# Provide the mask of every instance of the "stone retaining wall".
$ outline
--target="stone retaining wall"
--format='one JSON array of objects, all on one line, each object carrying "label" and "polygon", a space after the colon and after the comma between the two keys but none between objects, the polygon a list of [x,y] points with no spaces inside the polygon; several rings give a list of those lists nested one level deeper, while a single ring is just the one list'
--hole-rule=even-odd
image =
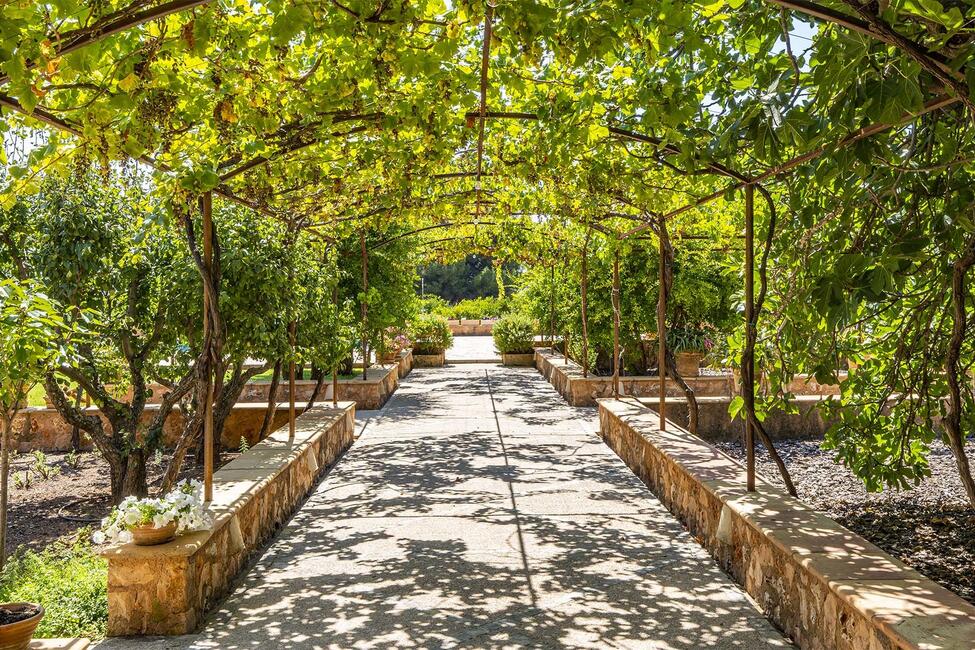
[{"label": "stone retaining wall", "polygon": [[[583,376],[581,366],[570,359],[567,365],[562,354],[548,347],[541,347],[535,349],[535,366],[572,406],[595,406],[597,399],[613,397],[612,377],[602,376]],[[732,373],[684,378],[688,385],[694,390],[697,397],[723,397],[730,398],[737,394],[737,383]],[[657,397],[660,383],[656,376],[621,376],[620,381],[620,394],[636,397]],[[807,375],[799,375],[789,384],[789,390],[795,395],[835,395],[840,391],[837,385],[820,384]],[[683,397],[683,390],[669,378],[666,383],[667,396]]]},{"label": "stone retaining wall", "polygon": [[108,547],[100,553],[108,559],[108,632],[110,636],[189,634],[198,627],[206,611],[229,591],[233,578],[245,565],[249,556],[260,548],[295,509],[324,473],[352,443],[354,438],[354,403],[342,402],[339,407],[317,406],[297,420],[295,439],[289,439],[288,428],[283,427],[214,474],[213,530],[188,534],[161,546],[141,547],[130,544]]},{"label": "stone retaining wall", "polygon": [[[550,348],[536,348],[535,353],[535,366],[567,401],[574,406],[594,406],[599,398],[613,397],[612,377],[596,376],[583,377],[581,366],[570,360],[566,365],[564,356]],[[722,375],[691,377],[685,380],[695,390],[695,394],[700,397],[728,396],[732,394],[734,384],[733,375]],[[622,394],[640,397],[658,395],[659,381],[656,376],[620,377],[620,390]],[[666,383],[667,396],[683,396],[683,390],[669,378]]]},{"label": "stone retaining wall", "polygon": [[442,351],[437,354],[414,354],[413,359],[415,367],[441,367],[445,365],[445,352]]},{"label": "stone retaining wall", "polygon": [[975,607],[796,499],[762,481],[756,494],[746,492],[742,466],[695,436],[669,422],[667,432],[658,431],[659,416],[635,399],[599,401],[601,437],[755,600],[770,619],[802,648],[849,650],[889,650],[893,648],[959,650],[975,648]]},{"label": "stone retaining wall", "polygon": [[[369,366],[366,379],[359,378],[338,379],[338,400],[343,401],[355,401],[357,410],[372,410],[381,408],[397,388],[399,384],[401,360],[394,364]],[[267,402],[270,391],[270,381],[255,381],[247,384],[241,394],[239,402]],[[295,385],[296,403],[306,403],[313,393],[316,383],[312,380],[296,380]],[[283,379],[278,386],[277,399],[282,402],[289,402],[289,386],[287,380]],[[326,380],[318,400],[324,402],[332,399],[332,383]]]},{"label": "stone retaining wall", "polygon": [[461,320],[452,319],[447,322],[453,336],[490,336],[493,332],[493,326],[497,319],[492,319],[470,320],[467,319]]},{"label": "stone retaining wall", "polygon": [[[791,402],[798,408],[798,413],[786,413],[780,410],[776,410],[769,412],[764,423],[767,432],[774,439],[822,438],[830,424],[823,416],[817,405],[829,397],[817,395],[798,395]],[[739,440],[743,438],[744,428],[743,420],[739,418],[732,421],[729,412],[732,397],[698,397],[698,430],[697,435],[706,440]],[[667,419],[686,427],[688,420],[687,400],[683,397],[668,397],[665,408]],[[639,399],[643,404],[656,411],[659,405],[655,399]]]},{"label": "stone retaining wall", "polygon": [[[67,451],[71,449],[72,427],[53,407],[31,407],[22,411],[14,421],[14,438],[18,451],[27,453],[36,449],[46,452]],[[339,401],[354,401],[358,410],[378,409],[386,402],[398,386],[400,378],[406,377],[413,369],[412,351],[403,351],[395,364],[384,367],[374,366],[370,368],[370,380],[348,379],[339,381]],[[245,438],[250,446],[256,443],[263,421],[270,386],[268,382],[251,382],[243,391],[239,402],[233,406],[220,439],[225,448],[239,448],[241,438]],[[169,447],[177,440],[186,422],[185,414],[180,409],[173,409],[164,426],[164,444]],[[288,419],[288,386],[285,380],[278,388],[278,408],[272,421],[272,430],[285,425]],[[297,414],[302,412],[314,389],[315,382],[308,380],[296,380]],[[140,421],[147,426],[158,410],[158,403],[148,403]],[[324,384],[318,402],[325,403],[333,401],[331,382]],[[82,433],[80,446],[85,450],[92,449],[91,441]],[[99,415],[108,426],[97,407],[90,407],[84,410],[88,415]]]}]

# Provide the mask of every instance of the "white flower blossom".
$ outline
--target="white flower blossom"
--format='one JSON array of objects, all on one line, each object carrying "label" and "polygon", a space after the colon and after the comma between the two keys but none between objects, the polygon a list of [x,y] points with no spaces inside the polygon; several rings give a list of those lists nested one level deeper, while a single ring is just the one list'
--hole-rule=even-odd
[{"label": "white flower blossom", "polygon": [[178,533],[209,529],[212,525],[212,520],[206,510],[202,497],[203,485],[199,480],[181,481],[170,493],[160,498],[138,499],[134,497],[126,497],[102,522],[101,530],[93,534],[92,539],[95,544],[110,542],[126,543],[132,540],[131,530],[142,525],[150,525],[154,528],[164,528],[175,521]]}]

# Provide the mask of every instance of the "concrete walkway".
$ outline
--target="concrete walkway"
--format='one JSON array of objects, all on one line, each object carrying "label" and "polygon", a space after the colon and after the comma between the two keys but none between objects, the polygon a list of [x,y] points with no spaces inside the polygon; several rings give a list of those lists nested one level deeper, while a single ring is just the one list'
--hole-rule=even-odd
[{"label": "concrete walkway", "polygon": [[559,648],[782,648],[790,645],[597,436],[595,410],[569,408],[534,369],[507,369],[496,366],[461,365],[452,368],[415,370],[383,410],[366,415],[360,438],[313,494],[197,636],[174,639],[105,643],[104,648],[386,648],[390,647]]},{"label": "concrete walkway", "polygon": [[501,361],[500,355],[495,348],[492,336],[455,336],[451,347],[446,351],[445,356],[447,363],[469,363],[473,361],[486,362]]}]

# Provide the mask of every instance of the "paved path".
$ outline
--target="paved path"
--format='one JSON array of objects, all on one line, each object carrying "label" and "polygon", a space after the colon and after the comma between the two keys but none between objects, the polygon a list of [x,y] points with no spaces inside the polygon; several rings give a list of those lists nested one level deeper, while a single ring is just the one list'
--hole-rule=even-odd
[{"label": "paved path", "polygon": [[492,336],[454,336],[452,345],[446,352],[445,357],[448,363],[452,362],[489,361],[495,360],[500,361],[500,356],[495,348]]},{"label": "paved path", "polygon": [[[534,370],[469,365],[414,371],[384,409],[366,415],[362,436],[320,485],[198,636],[132,645],[141,648],[346,648],[401,647],[548,648],[567,647],[684,649],[789,647],[771,625],[596,435],[595,410],[570,408]],[[131,647],[113,641],[107,647]]]}]

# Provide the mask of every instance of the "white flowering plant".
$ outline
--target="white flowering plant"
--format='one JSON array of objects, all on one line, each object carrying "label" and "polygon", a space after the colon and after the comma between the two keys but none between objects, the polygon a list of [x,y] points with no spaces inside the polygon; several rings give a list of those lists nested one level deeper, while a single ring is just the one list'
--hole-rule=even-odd
[{"label": "white flowering plant", "polygon": [[126,543],[132,540],[132,529],[141,527],[164,528],[173,523],[176,523],[176,534],[207,529],[212,525],[212,520],[206,510],[202,495],[203,489],[202,483],[197,480],[183,480],[173,490],[160,498],[145,498],[127,497],[103,520],[101,529],[92,536],[94,544],[115,543]]}]

